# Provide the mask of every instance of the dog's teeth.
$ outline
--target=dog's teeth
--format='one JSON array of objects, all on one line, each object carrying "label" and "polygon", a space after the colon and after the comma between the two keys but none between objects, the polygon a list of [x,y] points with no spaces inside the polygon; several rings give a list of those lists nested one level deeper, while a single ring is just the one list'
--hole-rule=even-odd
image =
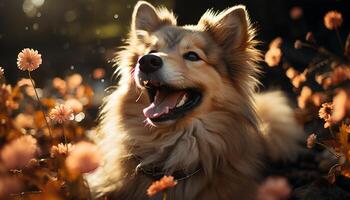
[{"label": "dog's teeth", "polygon": [[185,94],[176,106],[176,108],[180,107],[184,105],[187,99],[187,95]]}]

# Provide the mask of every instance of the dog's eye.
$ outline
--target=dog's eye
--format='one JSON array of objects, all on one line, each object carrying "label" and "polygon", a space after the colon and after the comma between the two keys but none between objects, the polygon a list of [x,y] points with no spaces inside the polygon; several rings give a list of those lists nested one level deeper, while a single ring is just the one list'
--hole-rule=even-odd
[{"label": "dog's eye", "polygon": [[200,58],[197,53],[196,53],[192,51],[185,53],[183,56],[184,59],[191,61],[196,61],[200,60]]},{"label": "dog's eye", "polygon": [[147,54],[157,53],[157,50],[152,50]]}]

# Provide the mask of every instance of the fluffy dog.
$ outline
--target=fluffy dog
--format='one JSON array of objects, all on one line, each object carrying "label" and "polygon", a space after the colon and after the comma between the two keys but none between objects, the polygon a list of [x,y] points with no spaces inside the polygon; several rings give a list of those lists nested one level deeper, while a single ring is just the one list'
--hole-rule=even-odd
[{"label": "fluffy dog", "polygon": [[264,158],[288,160],[295,158],[298,147],[297,142],[303,133],[294,118],[292,109],[288,106],[286,98],[279,92],[256,94],[255,90],[258,83],[256,77],[259,73],[259,68],[256,63],[260,58],[260,53],[254,48],[257,43],[254,39],[255,34],[244,6],[235,6],[218,13],[209,10],[202,16],[197,25],[177,26],[175,16],[165,8],[155,8],[147,2],[139,1],[134,9],[129,38],[125,47],[117,54],[119,81],[117,89],[105,99],[96,141],[104,155],[104,161],[98,170],[87,177],[93,195],[97,198],[106,194],[112,199],[129,199],[136,200],[151,199],[146,194],[147,187],[155,180],[165,175],[173,175],[178,182],[177,186],[168,191],[168,200],[203,200],[254,199],[259,178],[259,172]]}]

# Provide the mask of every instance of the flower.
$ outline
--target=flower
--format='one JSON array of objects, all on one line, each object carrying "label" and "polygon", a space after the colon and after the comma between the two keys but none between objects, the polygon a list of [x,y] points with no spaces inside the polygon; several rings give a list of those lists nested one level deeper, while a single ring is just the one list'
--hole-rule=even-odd
[{"label": "flower", "polygon": [[282,52],[280,48],[270,48],[265,55],[265,62],[269,65],[267,66],[273,67],[277,66],[280,63],[282,55]]},{"label": "flower", "polygon": [[290,11],[290,17],[294,20],[300,19],[302,17],[303,13],[303,9],[301,7],[297,6],[293,7]]},{"label": "flower", "polygon": [[333,101],[334,109],[332,115],[332,121],[337,122],[338,122],[344,118],[346,114],[348,106],[350,110],[350,98],[347,93],[344,89],[342,89],[337,92],[337,94],[333,97]]},{"label": "flower", "polygon": [[173,176],[165,176],[159,180],[152,183],[147,190],[148,197],[149,196],[153,196],[159,192],[171,187],[174,187],[177,183],[177,181],[175,181]]},{"label": "flower", "polygon": [[270,48],[280,48],[283,42],[282,38],[280,37],[278,37],[276,38],[270,42],[269,47]]},{"label": "flower", "polygon": [[297,100],[298,102],[298,106],[303,109],[305,108],[307,103],[309,99],[310,97],[311,99],[312,94],[312,90],[308,87],[307,86],[303,86],[302,91],[301,89],[301,93]]},{"label": "flower", "polygon": [[50,150],[50,154],[53,158],[57,156],[57,155],[61,155],[65,156],[67,155],[73,150],[75,146],[70,143],[66,144],[60,143],[60,144],[52,146]]},{"label": "flower", "polygon": [[303,44],[300,40],[296,40],[294,44],[294,48],[297,49],[301,49],[303,45]]},{"label": "flower", "polygon": [[71,108],[72,108],[73,112],[77,114],[78,113],[82,112],[83,108],[83,107],[82,103],[78,100],[74,98],[70,98],[72,99],[69,99],[65,101],[65,105]]},{"label": "flower", "polygon": [[24,71],[29,70],[27,71],[32,71],[38,68],[42,63],[41,53],[40,55],[37,50],[29,49],[30,48],[25,48],[18,54],[17,63],[19,69]]},{"label": "flower", "polygon": [[21,113],[17,115],[14,121],[14,125],[19,129],[31,129],[35,128],[35,124],[33,115],[22,113]]},{"label": "flower", "polygon": [[39,151],[39,149],[37,145],[37,140],[31,136],[29,135],[25,135],[15,140],[8,144],[2,149],[1,154],[1,158],[5,166],[9,169],[16,169],[25,167],[32,158],[34,158]]},{"label": "flower", "polygon": [[330,126],[331,122],[331,118],[333,110],[333,104],[331,103],[323,103],[321,106],[321,107],[319,111],[319,117],[325,121],[324,128],[328,128]]},{"label": "flower", "polygon": [[[26,78],[22,78],[21,80],[17,82],[17,86],[20,87],[27,86],[31,86],[32,84],[31,80]],[[34,84],[35,86],[35,83]]]},{"label": "flower", "polygon": [[316,141],[317,137],[316,134],[312,133],[314,134],[309,135],[307,139],[307,148],[311,149],[314,145]]},{"label": "flower", "polygon": [[61,124],[66,121],[69,120],[70,120],[74,117],[73,112],[73,110],[69,107],[63,104],[59,104],[61,105],[57,105],[54,109],[52,109],[49,114],[50,119],[51,119],[56,122]]},{"label": "flower", "polygon": [[97,146],[91,143],[82,141],[76,144],[73,150],[72,150],[67,158],[65,163],[68,170],[72,173],[86,173],[91,172],[97,168],[99,167],[101,161],[101,157],[99,153],[98,154],[98,150]]},{"label": "flower", "polygon": [[336,67],[333,71],[333,72],[331,76],[331,84],[334,85],[339,84],[347,80],[350,80],[350,66],[345,66],[347,65],[340,67]]},{"label": "flower", "polygon": [[1,66],[0,68],[0,77],[1,79],[4,75],[4,70]]},{"label": "flower", "polygon": [[336,11],[329,11],[324,17],[324,25],[325,25],[327,29],[332,30],[336,29],[341,26],[343,22],[342,15],[342,14]]},{"label": "flower", "polygon": [[312,32],[307,32],[306,37],[305,35],[305,40],[309,42],[315,42],[315,40],[314,36]]},{"label": "flower", "polygon": [[290,187],[286,178],[280,177],[269,177],[260,185],[258,189],[257,200],[278,200],[287,198],[290,195],[291,191],[291,187]]},{"label": "flower", "polygon": [[3,176],[1,177],[0,178],[0,198],[3,199],[8,199],[10,194],[12,194],[20,191],[22,187],[22,185],[18,179],[14,177],[7,176]]}]

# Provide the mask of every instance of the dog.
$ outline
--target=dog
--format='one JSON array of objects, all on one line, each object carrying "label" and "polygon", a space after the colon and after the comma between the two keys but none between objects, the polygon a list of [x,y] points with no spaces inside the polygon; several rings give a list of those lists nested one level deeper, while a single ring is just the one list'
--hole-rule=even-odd
[{"label": "dog", "polygon": [[177,185],[167,191],[167,200],[228,200],[235,199],[244,200],[255,199],[261,171],[264,160],[294,160],[299,150],[298,143],[302,137],[302,129],[295,120],[292,108],[288,104],[287,98],[279,91],[260,93],[255,92],[258,85],[257,76],[261,73],[258,64],[262,54],[254,47],[259,43],[254,39],[255,32],[244,6],[240,5],[229,8],[219,13],[209,10],[200,19],[197,25],[177,26],[174,14],[165,8],[156,8],[147,2],[139,1],[133,10],[130,34],[123,49],[116,56],[118,67],[116,72],[120,77],[116,91],[105,98],[100,115],[100,121],[95,140],[103,155],[103,162],[98,170],[86,177],[94,198],[107,196],[111,199],[135,200],[160,199],[160,196],[148,197],[146,191],[152,182],[166,175],[172,175],[177,181]]}]

